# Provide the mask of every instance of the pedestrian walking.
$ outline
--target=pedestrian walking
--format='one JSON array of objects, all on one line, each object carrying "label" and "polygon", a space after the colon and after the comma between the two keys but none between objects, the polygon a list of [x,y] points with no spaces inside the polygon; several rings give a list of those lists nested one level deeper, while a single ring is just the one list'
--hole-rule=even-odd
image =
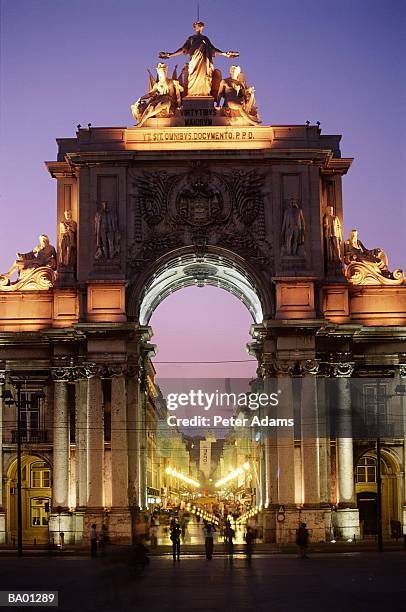
[{"label": "pedestrian walking", "polygon": [[177,518],[173,518],[171,522],[170,527],[170,538],[172,541],[172,547],[173,561],[180,561],[180,547],[181,529]]},{"label": "pedestrian walking", "polygon": [[301,524],[297,531],[296,536],[296,543],[299,548],[299,558],[308,558],[307,553],[306,555],[308,545],[309,537],[309,533],[306,527],[306,523],[301,523]]},{"label": "pedestrian walking", "polygon": [[255,534],[253,529],[248,525],[246,529],[245,538],[245,543],[246,557],[248,565],[250,565],[251,564],[252,554],[255,538]]},{"label": "pedestrian walking", "polygon": [[212,524],[205,522],[203,530],[204,535],[205,539],[205,543],[206,559],[211,560],[213,555],[214,547],[214,534],[215,530]]},{"label": "pedestrian walking", "polygon": [[235,536],[235,532],[233,528],[232,529],[230,520],[227,520],[224,532],[224,540],[226,549],[229,554],[233,554],[233,540]]},{"label": "pedestrian walking", "polygon": [[97,556],[97,545],[98,541],[97,526],[96,524],[92,524],[90,530],[90,553],[93,558]]}]

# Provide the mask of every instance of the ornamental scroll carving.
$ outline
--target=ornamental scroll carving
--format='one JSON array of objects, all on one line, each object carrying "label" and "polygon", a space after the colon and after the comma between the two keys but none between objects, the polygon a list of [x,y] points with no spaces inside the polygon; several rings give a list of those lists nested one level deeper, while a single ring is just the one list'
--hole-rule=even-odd
[{"label": "ornamental scroll carving", "polygon": [[209,245],[218,245],[232,250],[259,263],[269,266],[271,257],[271,246],[265,239],[264,202],[264,176],[255,170],[246,171],[238,170],[227,173],[218,173],[195,164],[186,174],[173,174],[166,172],[137,173],[130,169],[130,180],[133,176],[133,192],[134,239],[130,247],[128,263],[135,270],[148,261],[176,248],[193,245],[196,251],[203,250]]},{"label": "ornamental scroll carving", "polygon": [[[51,245],[47,235],[41,234],[39,238],[39,244],[27,253],[17,253],[16,259],[8,271],[4,274],[0,276],[0,291],[12,292],[22,290],[48,290],[54,285],[57,276],[56,273],[57,257],[55,248]],[[11,278],[16,271],[18,276],[16,281],[12,282]]]},{"label": "ornamental scroll carving", "polygon": [[358,285],[400,285],[404,283],[404,274],[402,270],[397,269],[392,272],[388,269],[388,258],[385,252],[381,248],[367,249],[358,238],[358,231],[354,229],[350,231],[349,239],[345,242],[345,249],[346,277],[351,284]]}]

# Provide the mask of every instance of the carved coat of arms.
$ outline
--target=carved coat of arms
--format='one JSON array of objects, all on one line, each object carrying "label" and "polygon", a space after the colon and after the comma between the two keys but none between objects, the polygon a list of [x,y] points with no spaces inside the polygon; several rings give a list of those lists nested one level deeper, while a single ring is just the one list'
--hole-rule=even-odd
[{"label": "carved coat of arms", "polygon": [[201,227],[224,222],[228,217],[230,210],[229,198],[226,187],[222,181],[214,174],[205,174],[189,173],[176,185],[172,200],[173,204],[171,214],[173,221],[184,224]]}]

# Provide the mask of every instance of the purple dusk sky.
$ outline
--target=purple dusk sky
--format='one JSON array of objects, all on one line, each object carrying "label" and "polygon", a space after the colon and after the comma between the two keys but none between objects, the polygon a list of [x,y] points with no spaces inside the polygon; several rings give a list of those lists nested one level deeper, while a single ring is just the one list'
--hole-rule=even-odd
[{"label": "purple dusk sky", "polygon": [[[218,48],[240,51],[239,62],[256,93],[263,124],[300,124],[319,121],[324,134],[342,134],[342,155],[355,158],[351,171],[343,180],[345,234],[355,226],[367,248],[380,247],[387,251],[391,268],[406,268],[405,242],[406,32],[406,3],[402,0],[342,0],[338,4],[322,0],[200,1],[200,16],[207,24],[205,32]],[[154,69],[159,51],[175,51],[192,32],[197,3],[189,0],[158,1],[109,0],[1,0],[1,181],[0,272],[7,270],[17,250],[28,251],[36,244],[39,233],[46,232],[55,243],[56,182],[47,174],[43,161],[56,159],[56,138],[74,136],[77,124],[99,126],[132,126],[130,104],[147,90],[147,68]],[[190,288],[168,298],[157,310],[152,320],[156,333],[154,339],[160,346],[159,360],[193,360],[244,359],[250,315],[235,298],[219,290]],[[242,375],[241,366],[203,370],[202,375]],[[230,60],[216,58],[216,65],[228,71]],[[171,67],[183,64],[183,57],[167,61]],[[169,376],[170,367],[161,373]]]}]

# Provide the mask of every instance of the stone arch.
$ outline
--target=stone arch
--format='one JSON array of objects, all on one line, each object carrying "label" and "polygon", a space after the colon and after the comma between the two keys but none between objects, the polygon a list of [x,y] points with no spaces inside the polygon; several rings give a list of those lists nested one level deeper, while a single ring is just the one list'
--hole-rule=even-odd
[{"label": "stone arch", "polygon": [[[34,541],[38,543],[47,543],[49,539],[48,522],[51,510],[52,494],[52,466],[48,458],[40,453],[22,454],[22,498],[23,520],[23,542],[32,544]],[[7,472],[7,527],[8,539],[11,543],[17,539],[17,457],[13,456],[10,460]],[[34,471],[39,476],[34,482],[32,476]],[[45,480],[42,474],[48,472],[48,476]]]},{"label": "stone arch", "polygon": [[255,323],[261,323],[272,315],[273,309],[273,301],[270,287],[267,287],[258,271],[242,257],[226,249],[215,247],[208,247],[204,253],[199,253],[186,247],[171,252],[153,262],[139,277],[135,283],[130,284],[127,294],[127,314],[130,319],[139,321],[141,325],[147,325],[154,310],[168,295],[182,288],[194,285],[198,286],[211,285],[224,289],[234,295],[243,302],[250,312]]},{"label": "stone arch", "polygon": [[[401,524],[402,519],[401,498],[401,464],[397,455],[390,448],[382,447],[381,452],[382,499],[382,528],[385,536],[391,536],[393,520]],[[375,529],[373,513],[376,512],[376,501],[377,487],[376,480],[366,478],[366,482],[361,482],[359,478],[359,468],[363,466],[363,461],[368,458],[374,460],[376,466],[376,451],[375,447],[371,446],[363,450],[358,456],[355,465],[355,487],[357,500],[357,504],[360,514],[360,523],[365,535],[374,535]],[[373,524],[365,526],[368,521]],[[373,468],[372,461],[370,467]]]}]

